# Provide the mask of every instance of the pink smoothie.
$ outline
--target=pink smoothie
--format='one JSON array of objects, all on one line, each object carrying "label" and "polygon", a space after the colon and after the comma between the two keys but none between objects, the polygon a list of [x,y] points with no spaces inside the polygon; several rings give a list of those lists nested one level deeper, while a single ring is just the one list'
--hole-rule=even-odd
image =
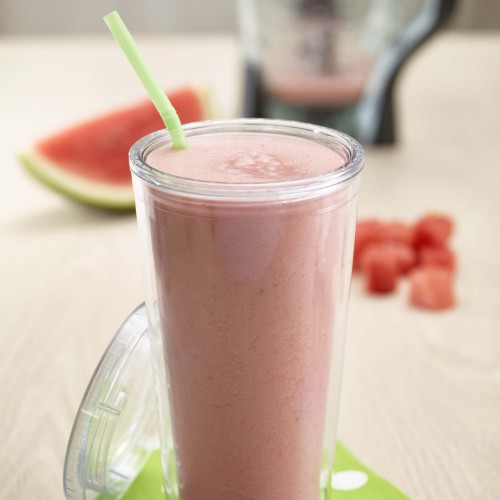
[{"label": "pink smoothie", "polygon": [[306,106],[319,107],[340,107],[357,103],[363,96],[373,62],[368,56],[351,56],[335,62],[336,70],[329,73],[322,74],[310,68],[300,60],[281,57],[269,57],[264,60],[263,67],[264,85],[267,94],[284,103]]},{"label": "pink smoothie", "polygon": [[[338,192],[307,201],[243,203],[231,201],[190,199],[183,195],[176,196],[148,187],[150,227],[169,387],[170,404],[182,500],[318,500],[331,355],[344,272],[342,268],[351,251],[346,240],[346,226],[352,218],[344,194]],[[161,147],[148,155],[147,164],[175,176],[215,182],[252,183],[303,179],[341,168],[346,159],[326,146],[299,139],[283,137],[228,135],[189,138],[189,149],[181,152]]]}]

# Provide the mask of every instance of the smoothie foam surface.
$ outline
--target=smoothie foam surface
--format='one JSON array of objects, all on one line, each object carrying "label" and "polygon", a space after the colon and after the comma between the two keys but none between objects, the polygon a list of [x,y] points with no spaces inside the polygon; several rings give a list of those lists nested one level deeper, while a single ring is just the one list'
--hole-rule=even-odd
[{"label": "smoothie foam surface", "polygon": [[343,166],[347,160],[340,153],[324,145],[302,139],[286,137],[270,137],[262,135],[244,135],[230,134],[218,136],[190,137],[189,148],[185,150],[175,150],[168,146],[158,147],[147,156],[147,163],[154,168],[171,175],[201,181],[232,183],[255,183],[304,179],[317,176],[331,172]]}]

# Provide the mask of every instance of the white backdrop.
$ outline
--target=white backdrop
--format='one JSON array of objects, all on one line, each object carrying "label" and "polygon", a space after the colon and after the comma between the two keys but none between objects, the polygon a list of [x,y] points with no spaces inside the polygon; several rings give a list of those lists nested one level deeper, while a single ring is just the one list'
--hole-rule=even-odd
[{"label": "white backdrop", "polygon": [[228,31],[236,29],[236,8],[237,0],[0,0],[0,34],[45,34],[74,33],[78,34],[91,33],[106,33],[107,29],[102,21],[102,17],[110,11],[117,9],[133,32],[166,33],[184,31]]},{"label": "white backdrop", "polygon": [[[130,27],[136,32],[163,33],[170,33],[182,31],[195,32],[220,31],[234,31],[237,25],[236,18],[236,8],[237,0],[0,0],[0,34],[13,34],[106,33],[105,27],[101,21],[102,16],[111,10],[118,9]],[[457,0],[459,4],[452,26],[460,28],[471,29],[500,29],[500,0]]]}]

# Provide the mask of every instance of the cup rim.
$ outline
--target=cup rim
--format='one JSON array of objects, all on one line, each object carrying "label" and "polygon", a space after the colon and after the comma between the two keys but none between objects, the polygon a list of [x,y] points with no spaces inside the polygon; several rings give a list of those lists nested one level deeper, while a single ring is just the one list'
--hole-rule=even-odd
[{"label": "cup rim", "polygon": [[172,145],[169,133],[164,129],[151,133],[138,140],[131,148],[129,154],[130,167],[132,174],[158,189],[189,197],[231,200],[284,199],[311,197],[319,196],[336,186],[345,182],[359,174],[363,167],[364,152],[362,147],[356,140],[344,133],[322,126],[294,121],[269,119],[238,118],[236,119],[210,120],[191,123],[183,126],[187,141],[191,137],[206,135],[240,133],[272,135],[298,137],[327,146],[346,157],[345,163],[332,171],[303,179],[270,181],[254,183],[236,183],[190,179],[165,173],[150,166],[146,160],[148,154],[157,147]]}]

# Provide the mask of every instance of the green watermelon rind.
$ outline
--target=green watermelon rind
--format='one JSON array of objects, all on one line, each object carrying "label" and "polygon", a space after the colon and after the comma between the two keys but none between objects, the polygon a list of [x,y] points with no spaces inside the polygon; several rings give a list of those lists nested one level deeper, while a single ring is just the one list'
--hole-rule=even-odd
[{"label": "green watermelon rind", "polygon": [[68,173],[35,150],[21,152],[18,156],[20,162],[29,174],[51,189],[77,202],[100,208],[121,211],[133,210],[135,206],[133,191],[131,185],[117,186],[107,183],[91,181]]},{"label": "green watermelon rind", "polygon": [[[119,211],[126,211],[133,210],[135,206],[132,184],[115,184],[111,182],[92,180],[82,175],[73,173],[73,169],[68,165],[57,163],[49,155],[42,153],[36,145],[29,149],[18,153],[18,159],[27,172],[44,185],[76,202],[104,209]],[[211,90],[206,85],[193,85],[188,88],[197,98],[201,108],[202,119],[206,120],[213,117],[215,108]]]}]

